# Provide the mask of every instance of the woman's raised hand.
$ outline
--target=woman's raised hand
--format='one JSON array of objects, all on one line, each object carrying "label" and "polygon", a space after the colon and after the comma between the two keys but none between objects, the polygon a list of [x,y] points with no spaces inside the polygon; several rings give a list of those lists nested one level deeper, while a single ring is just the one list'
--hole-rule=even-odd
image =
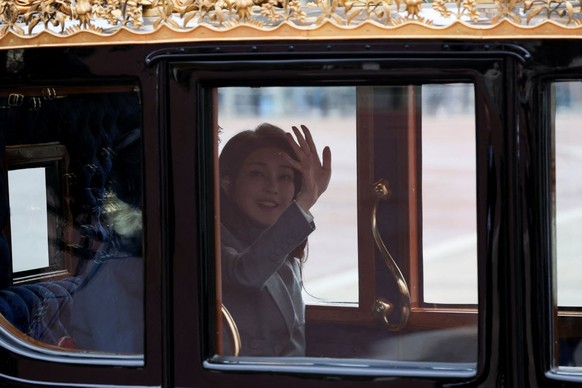
[{"label": "woman's raised hand", "polygon": [[309,129],[305,126],[301,124],[302,133],[297,127],[293,126],[292,128],[296,138],[296,141],[291,134],[287,133],[288,140],[295,153],[296,159],[294,159],[290,156],[283,154],[286,160],[291,166],[302,174],[302,184],[301,189],[296,197],[297,204],[305,211],[309,211],[316,202],[321,194],[327,189],[331,176],[331,150],[327,145],[322,152],[322,159],[319,158],[318,152]]}]

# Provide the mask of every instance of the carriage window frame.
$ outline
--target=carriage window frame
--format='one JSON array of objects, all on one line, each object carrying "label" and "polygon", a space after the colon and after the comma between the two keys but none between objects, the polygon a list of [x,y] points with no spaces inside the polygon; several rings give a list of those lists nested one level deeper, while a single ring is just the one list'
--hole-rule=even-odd
[{"label": "carriage window frame", "polygon": [[[237,355],[221,354],[222,343],[232,340],[228,320],[228,309],[225,315],[221,295],[221,242],[220,223],[215,221],[220,219],[218,160],[220,125],[218,118],[218,88],[234,86],[229,83],[223,83],[214,81],[201,83],[198,96],[202,102],[199,108],[206,113],[201,122],[201,128],[211,129],[205,143],[206,147],[199,160],[203,173],[209,174],[201,180],[213,188],[211,196],[213,205],[212,215],[201,228],[213,230],[214,236],[213,246],[214,260],[206,270],[214,277],[216,297],[210,325],[212,338],[209,342],[209,358],[203,361],[204,368],[220,371],[284,372],[318,374],[327,373],[346,375],[386,375],[434,376],[465,378],[472,377],[479,373],[480,363],[469,365],[461,363],[451,363],[440,371],[434,368],[434,363],[418,361],[402,362],[395,369],[390,360],[377,362],[367,359],[352,360],[353,365],[349,367],[341,366],[341,359],[333,358],[321,361],[314,357],[299,358],[241,357]],[[377,264],[380,259],[376,253],[376,247],[370,232],[365,249],[373,254],[373,259],[362,265],[362,235],[358,235],[359,242],[358,247],[359,279],[369,277],[365,283],[361,281],[358,307],[338,303],[306,306],[306,321],[345,324],[368,324],[379,320],[371,311],[371,303],[376,298],[375,279]],[[420,294],[416,292],[410,320],[408,326],[424,330],[458,328],[465,326],[477,326],[481,303],[473,305],[445,305],[428,307],[419,302]],[[422,270],[421,255],[410,255],[403,268],[408,280],[412,271]],[[366,201],[358,198],[358,224],[365,225],[369,231],[369,211],[362,211],[360,204]],[[358,159],[357,173],[358,181],[370,181],[361,177],[368,173]],[[410,143],[415,144],[411,158],[417,158],[422,149],[416,145],[416,136],[411,136]],[[358,192],[365,191],[368,198],[373,194],[372,188],[358,183]],[[405,112],[415,115],[419,113],[419,106],[412,103]],[[415,134],[419,131],[420,119],[408,131]],[[454,81],[471,84],[477,90],[473,78]],[[368,157],[358,145],[357,159]],[[373,136],[366,136],[364,142],[369,147],[373,141]],[[362,288],[368,291],[369,301],[362,298]],[[416,288],[422,277],[418,272],[414,279]],[[417,203],[421,200],[417,195],[411,201]],[[251,82],[245,82],[244,87],[252,87]],[[406,84],[413,88],[423,84]],[[475,121],[478,128],[478,117],[475,111]],[[367,87],[359,83],[353,84],[358,87]],[[257,86],[286,86],[261,84]],[[392,86],[379,82],[379,86]],[[212,157],[213,163],[204,158]],[[453,83],[445,79],[443,83]],[[475,143],[480,142],[476,136]],[[217,330],[215,325],[223,328]],[[478,233],[483,231],[477,227]],[[425,82],[431,84],[438,82]]]},{"label": "carriage window frame", "polygon": [[[16,170],[24,170],[34,168],[45,168],[46,187],[52,187],[56,192],[53,199],[48,196],[48,188],[45,192],[47,204],[47,224],[48,266],[29,269],[12,273],[12,284],[18,284],[35,283],[40,281],[61,279],[74,275],[74,260],[66,250],[62,250],[62,255],[59,259],[57,253],[60,249],[55,245],[57,241],[69,241],[71,219],[67,204],[67,198],[68,154],[65,146],[58,143],[46,143],[42,144],[30,144],[10,146],[6,146],[5,157],[6,173]],[[6,233],[10,245],[13,243],[10,222],[6,227]],[[12,250],[10,249],[11,264],[13,264]],[[11,188],[7,182],[8,193]]]},{"label": "carriage window frame", "polygon": [[[370,168],[365,166],[369,163],[369,153],[373,146],[373,131],[363,131],[359,129],[371,124],[367,120],[373,122],[374,118],[366,117],[358,107],[356,114],[358,140],[357,150],[358,232],[358,302],[356,306],[350,303],[341,303],[327,302],[319,304],[306,304],[306,320],[318,322],[359,323],[371,323],[380,319],[371,311],[377,298],[376,282],[377,265],[382,261],[375,244],[369,227],[374,193],[372,188],[360,182],[374,182]],[[436,305],[424,303],[422,293],[422,243],[419,239],[419,224],[410,220],[419,218],[419,207],[422,200],[418,192],[408,200],[413,213],[408,214],[408,206],[399,216],[409,218],[408,230],[411,237],[408,241],[409,259],[403,260],[399,264],[411,291],[411,312],[408,326],[426,329],[443,328],[452,328],[464,326],[477,325],[479,305],[445,304]],[[413,173],[415,181],[420,179],[419,155],[422,151],[418,138],[421,130],[420,111],[421,113],[420,88],[423,84],[448,83],[454,82],[446,80],[408,82],[410,95],[402,112],[407,116],[405,120],[408,136],[406,147],[406,172]],[[234,85],[210,82],[204,89],[210,91],[212,104],[210,121],[213,129],[213,153],[215,162],[214,173],[214,200],[216,205],[214,211],[218,220],[219,211],[217,171],[219,131],[218,114],[218,89]],[[215,252],[220,252],[220,232],[218,224],[214,224],[215,242]],[[217,284],[221,285],[220,260],[217,254],[216,266]],[[476,93],[475,80],[468,78],[458,82],[472,85]],[[385,82],[378,82],[376,86],[402,86],[403,82],[391,84]],[[356,82],[351,84],[360,91],[370,86]],[[221,305],[220,287],[217,287],[217,306]],[[285,82],[265,85],[261,84],[256,86],[286,86]],[[357,105],[362,104],[362,95],[358,92]],[[217,308],[219,322],[223,319],[220,314],[221,308]],[[245,82],[244,86],[253,87],[254,82]],[[476,132],[479,124],[475,113]],[[478,260],[477,252],[474,259]]]},{"label": "carriage window frame", "polygon": [[548,245],[544,245],[549,258],[549,264],[547,286],[541,293],[550,301],[548,315],[549,322],[547,326],[549,333],[542,333],[548,336],[549,349],[545,349],[548,353],[548,364],[549,374],[553,379],[578,381],[582,379],[582,365],[569,366],[561,364],[561,347],[571,340],[579,339],[582,331],[582,306],[559,305],[558,296],[558,262],[559,258],[557,224],[558,220],[557,175],[558,166],[556,162],[558,156],[556,135],[557,129],[557,96],[556,85],[562,83],[582,83],[582,77],[544,77],[541,81],[541,102],[543,115],[541,121],[546,129],[543,154],[547,155],[547,162],[544,166],[545,178],[543,184],[548,188],[544,190],[546,206],[541,212],[547,214],[547,224],[543,226],[549,233]]},{"label": "carriage window frame", "polygon": [[[77,241],[81,234],[75,227],[72,214],[70,186],[77,184],[76,177],[69,169],[70,156],[66,145],[59,142],[40,142],[21,144],[5,145],[1,168],[5,178],[3,188],[7,196],[10,190],[8,176],[10,171],[40,168],[54,170],[49,173],[45,171],[47,178],[51,175],[55,179],[46,179],[47,215],[47,236],[49,252],[49,266],[14,273],[10,268],[13,277],[11,285],[16,286],[54,281],[76,276],[77,260],[69,249],[78,247],[71,242]],[[0,345],[19,357],[23,356],[29,363],[48,362],[68,368],[92,368],[105,365],[117,368],[115,375],[124,376],[135,375],[138,381],[146,381],[154,368],[146,366],[146,359],[151,357],[152,352],[133,354],[129,354],[62,347],[32,339],[13,325],[5,316],[0,316]],[[19,108],[22,97],[29,98],[37,109],[41,108],[40,98],[49,99],[59,99],[74,95],[95,95],[113,93],[134,93],[143,115],[142,89],[134,78],[123,81],[115,80],[108,80],[99,84],[89,81],[77,84],[60,85],[57,96],[55,88],[34,85],[18,88],[23,94],[10,93],[6,96],[19,96]],[[7,225],[3,228],[8,244],[12,244],[9,214]],[[59,193],[51,198],[47,195],[49,185],[53,185]],[[146,292],[144,279],[144,301],[154,293],[150,290]],[[145,157],[146,148],[142,141],[141,150],[142,164]],[[148,227],[157,226],[155,222],[149,222],[142,232],[144,237]],[[152,326],[144,313],[144,326]],[[145,124],[140,129],[141,136],[145,137]],[[140,189],[144,198],[146,188],[143,184]],[[145,200],[141,211],[148,212]],[[105,377],[106,385],[111,383],[110,377]],[[68,377],[57,382],[67,384]],[[10,249],[10,264],[12,268],[12,249]],[[61,251],[60,259],[53,253]],[[142,172],[144,180],[147,169],[144,168]],[[144,335],[144,345],[150,340]],[[143,256],[149,255],[146,247]],[[155,175],[147,176],[155,179]],[[54,211],[51,215],[51,206]],[[0,91],[0,95],[6,91]]]}]

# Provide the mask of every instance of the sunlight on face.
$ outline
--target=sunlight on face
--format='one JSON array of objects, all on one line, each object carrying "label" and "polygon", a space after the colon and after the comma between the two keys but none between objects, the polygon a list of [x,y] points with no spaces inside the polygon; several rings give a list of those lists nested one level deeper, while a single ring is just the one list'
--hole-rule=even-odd
[{"label": "sunlight on face", "polygon": [[233,201],[242,213],[252,221],[263,227],[272,226],[293,200],[295,188],[294,180],[295,172],[280,154],[284,153],[280,149],[273,147],[266,147],[253,152],[245,159],[236,179],[233,191]]}]

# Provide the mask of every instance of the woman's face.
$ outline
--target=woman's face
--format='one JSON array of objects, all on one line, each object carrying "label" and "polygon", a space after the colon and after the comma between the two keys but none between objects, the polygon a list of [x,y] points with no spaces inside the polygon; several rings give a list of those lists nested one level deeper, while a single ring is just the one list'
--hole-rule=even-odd
[{"label": "woman's face", "polygon": [[275,223],[293,200],[295,190],[294,177],[295,172],[282,156],[283,151],[274,147],[267,147],[256,150],[244,160],[233,187],[232,196],[233,202],[244,215],[252,221],[263,227],[269,227]]}]

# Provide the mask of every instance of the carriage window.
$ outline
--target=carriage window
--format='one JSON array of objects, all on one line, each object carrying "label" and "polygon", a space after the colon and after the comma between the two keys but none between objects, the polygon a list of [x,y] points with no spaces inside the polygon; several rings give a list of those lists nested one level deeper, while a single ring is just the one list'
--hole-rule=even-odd
[{"label": "carriage window", "polygon": [[270,123],[291,132],[293,126],[306,125],[316,138],[319,153],[328,145],[333,153],[333,176],[326,191],[310,210],[317,218],[317,229],[323,231],[334,231],[334,233],[316,233],[309,237],[308,251],[302,271],[305,298],[311,303],[338,302],[358,303],[358,256],[356,239],[357,230],[356,113],[356,95],[354,87],[320,88],[224,88],[220,89],[219,122],[220,130],[219,151],[233,136],[245,129],[254,129],[262,123]]},{"label": "carriage window", "polygon": [[422,172],[421,176],[422,200],[422,251],[423,299],[425,303],[477,305],[477,238],[476,199],[476,156],[474,95],[471,85],[463,84],[454,85],[424,85],[422,91]]},{"label": "carriage window", "polygon": [[223,87],[218,89],[217,140],[218,169],[217,178],[220,207],[220,270],[222,287],[218,291],[224,323],[217,353],[225,356],[268,357],[342,357],[375,360],[458,362],[473,370],[476,361],[477,261],[475,98],[472,84],[445,84],[441,85],[290,87]]},{"label": "carriage window", "polygon": [[104,357],[141,360],[144,347],[142,221],[141,117],[138,90],[134,85],[115,85],[94,87],[54,86],[28,86],[0,91],[3,166],[0,211],[0,221],[2,225],[1,250],[0,322],[6,339],[24,344],[29,353],[58,350],[81,357],[93,357],[98,353]]},{"label": "carriage window", "polygon": [[12,283],[33,283],[43,279],[72,276],[73,268],[69,255],[57,249],[53,242],[65,240],[66,224],[71,221],[66,219],[67,213],[63,211],[65,204],[60,177],[66,175],[67,156],[65,147],[58,144],[44,144],[31,146],[7,146],[5,150],[8,170],[8,200],[10,212],[9,234],[12,259]]},{"label": "carriage window", "polygon": [[[48,231],[45,224],[47,219],[45,168],[33,168],[33,169],[10,171],[8,175],[10,191],[9,198],[11,205],[11,226],[13,261],[13,271],[17,272],[45,267],[49,265],[48,252]],[[37,227],[32,228],[33,224]]]},{"label": "carriage window", "polygon": [[553,123],[552,186],[554,253],[554,266],[556,284],[554,300],[557,301],[558,311],[555,335],[558,346],[557,352],[558,358],[555,364],[564,367],[573,366],[582,367],[582,327],[579,322],[582,310],[582,286],[580,274],[577,269],[579,261],[579,253],[582,248],[579,236],[579,225],[582,219],[582,209],[580,200],[582,193],[582,181],[577,173],[582,167],[582,137],[577,124],[582,118],[577,106],[582,97],[582,82],[557,82],[552,85]]}]

